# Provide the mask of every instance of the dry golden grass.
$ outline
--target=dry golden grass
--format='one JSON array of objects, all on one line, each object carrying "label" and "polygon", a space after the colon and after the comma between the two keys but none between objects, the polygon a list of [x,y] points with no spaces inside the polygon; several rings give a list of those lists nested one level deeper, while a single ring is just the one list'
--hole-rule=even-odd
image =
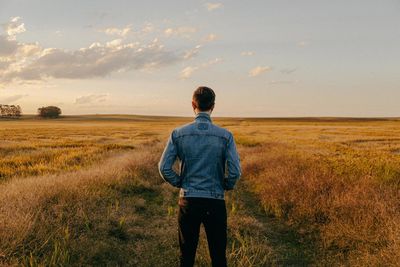
[{"label": "dry golden grass", "polygon": [[[161,247],[165,241],[167,249],[171,240],[167,236],[163,236],[158,228],[167,213],[166,205],[172,201],[172,191],[162,185],[153,166],[156,161],[155,153],[151,150],[117,154],[93,168],[55,175],[17,179],[5,183],[0,187],[1,195],[0,200],[1,206],[0,225],[2,230],[0,234],[1,243],[0,248],[5,263],[10,264],[20,263],[31,266],[44,265],[101,265],[106,263],[112,265],[136,265],[149,262],[148,266],[152,266],[151,262],[160,258],[154,257],[144,258],[142,252],[150,249],[155,254],[155,248],[148,247],[156,243]],[[171,221],[165,221],[167,225],[171,226]]]},{"label": "dry golden grass", "polygon": [[[28,117],[18,121],[0,121],[0,263],[4,265],[49,266],[81,265],[110,266],[176,266],[178,253],[176,224],[177,198],[176,190],[164,183],[159,176],[156,164],[169,133],[175,127],[192,119],[118,115],[120,116],[78,116],[52,120],[37,120]],[[326,266],[396,266],[400,259],[400,138],[400,122],[392,120],[372,120],[304,119],[292,120],[219,118],[215,120],[216,124],[229,128],[235,135],[240,152],[244,173],[236,191],[227,194],[229,234],[228,255],[230,266],[302,266],[307,265]],[[209,266],[209,259],[203,231],[197,257],[197,266]]]},{"label": "dry golden grass", "polygon": [[313,158],[298,154],[281,145],[269,144],[247,156],[245,165],[246,181],[258,195],[266,212],[280,218],[299,232],[314,238],[316,254],[320,265],[381,266],[396,266],[400,259],[400,224],[400,191],[398,187],[386,185],[379,181],[379,177],[366,176],[360,173],[358,177],[354,174],[351,178],[337,175],[334,170],[323,161],[319,162]]},{"label": "dry golden grass", "polygon": [[1,140],[0,147],[0,180],[18,176],[40,175],[52,173],[60,173],[64,171],[76,170],[96,162],[105,156],[111,151],[130,150],[139,144],[156,140],[158,134],[157,130],[152,128],[150,124],[130,122],[126,122],[94,120],[81,121],[81,120],[72,121],[54,120],[56,121],[30,120],[24,120],[20,121],[0,121],[1,126],[0,131]]},{"label": "dry golden grass", "polygon": [[[400,125],[398,121],[322,122],[304,122],[300,123],[291,121],[284,125],[260,124],[254,134],[247,133],[246,143],[261,143],[256,149],[250,149],[252,145],[247,145],[248,153],[243,152],[246,181],[259,198],[266,212],[280,218],[301,233],[314,238],[316,258],[316,265],[383,266],[397,266],[400,261],[400,166],[399,144]],[[246,134],[241,129],[236,132],[246,138]],[[263,131],[268,135],[261,135]]]}]

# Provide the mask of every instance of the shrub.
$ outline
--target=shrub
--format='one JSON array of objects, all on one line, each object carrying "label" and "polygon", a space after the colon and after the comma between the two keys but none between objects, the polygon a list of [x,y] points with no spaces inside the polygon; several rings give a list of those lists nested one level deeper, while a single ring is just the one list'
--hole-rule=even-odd
[{"label": "shrub", "polygon": [[58,118],[61,113],[61,109],[59,107],[53,106],[46,106],[48,107],[44,107],[38,108],[38,114],[40,117],[47,118]]}]

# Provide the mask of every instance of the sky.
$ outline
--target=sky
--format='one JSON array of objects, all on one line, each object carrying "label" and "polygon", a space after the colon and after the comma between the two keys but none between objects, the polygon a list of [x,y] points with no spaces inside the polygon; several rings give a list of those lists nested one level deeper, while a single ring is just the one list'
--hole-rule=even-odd
[{"label": "sky", "polygon": [[394,0],[263,0],[235,1],[172,0],[166,1],[78,0],[0,0],[0,104],[19,104],[24,114],[34,114],[40,106],[58,105],[64,114],[134,114],[192,116],[191,95],[198,86],[210,86],[216,93],[216,105],[213,113],[217,116],[266,117],[341,116],[364,117],[400,116],[400,0]]}]

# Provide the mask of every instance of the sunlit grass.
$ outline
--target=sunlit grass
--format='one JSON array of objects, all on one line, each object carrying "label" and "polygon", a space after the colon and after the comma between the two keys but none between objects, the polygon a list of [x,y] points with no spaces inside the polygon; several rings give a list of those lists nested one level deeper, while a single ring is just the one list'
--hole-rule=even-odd
[{"label": "sunlit grass", "polygon": [[[0,264],[34,266],[94,265],[99,266],[177,266],[178,256],[176,214],[177,210],[177,191],[162,181],[157,170],[157,162],[170,131],[175,127],[191,120],[186,118],[167,118],[117,115],[113,116],[79,116],[47,121],[23,118],[19,121],[0,121]],[[234,133],[243,166],[243,174],[236,191],[227,194],[229,239],[227,255],[231,266],[303,266],[307,265],[328,266],[391,266],[400,261],[400,152],[400,121],[294,120],[277,120],[216,118],[214,122],[229,129]],[[198,266],[210,266],[205,236],[202,230],[197,259]]]}]

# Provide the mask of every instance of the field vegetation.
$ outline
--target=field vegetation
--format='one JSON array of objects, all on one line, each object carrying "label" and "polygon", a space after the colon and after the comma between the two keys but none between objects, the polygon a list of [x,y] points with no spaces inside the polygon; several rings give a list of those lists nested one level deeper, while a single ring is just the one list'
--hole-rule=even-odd
[{"label": "field vegetation", "polygon": [[[177,191],[159,178],[157,163],[170,131],[176,126],[189,122],[191,118],[112,115],[68,116],[52,120],[42,120],[23,115],[20,120],[0,120],[0,266],[178,266],[177,226]],[[217,118],[213,122],[232,131],[238,146],[244,174],[235,191],[226,194],[228,211],[228,258],[230,266],[397,266],[400,260],[400,121],[392,119],[347,119],[325,118],[279,119]],[[210,266],[205,235],[202,231],[196,262],[197,266]]]}]

